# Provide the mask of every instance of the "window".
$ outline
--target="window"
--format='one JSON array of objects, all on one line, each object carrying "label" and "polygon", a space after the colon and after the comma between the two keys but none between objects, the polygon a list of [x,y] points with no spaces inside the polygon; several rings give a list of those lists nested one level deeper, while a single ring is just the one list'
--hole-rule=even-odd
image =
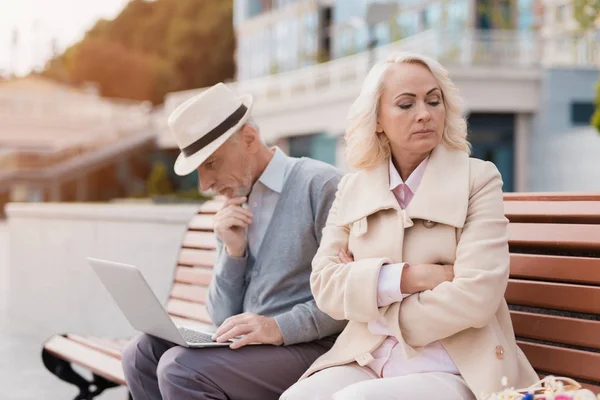
[{"label": "window", "polygon": [[525,31],[534,29],[536,19],[535,14],[534,4],[533,0],[518,0],[518,28]]},{"label": "window", "polygon": [[590,125],[590,121],[595,109],[593,102],[572,102],[571,105],[571,121],[573,125],[578,126],[583,126]]},{"label": "window", "polygon": [[[447,13],[446,22],[448,31],[453,32],[462,32],[466,28],[469,10],[469,3],[465,0],[456,0],[447,5]],[[481,26],[478,27],[482,28]]]},{"label": "window", "polygon": [[425,30],[429,28],[428,22],[429,23],[428,13],[428,9],[422,9],[419,14],[420,24],[421,30]]},{"label": "window", "polygon": [[318,14],[312,11],[304,13],[301,19],[298,35],[298,48],[299,46],[298,55],[298,66],[300,67],[310,65],[316,63],[318,60],[317,47],[318,33]]},{"label": "window", "polygon": [[426,29],[438,28],[441,26],[442,12],[442,8],[440,4],[435,4],[430,6],[426,9],[424,14],[425,18],[423,28]]},{"label": "window", "polygon": [[247,18],[251,18],[260,14],[264,12],[272,10],[272,0],[248,0]]},{"label": "window", "polygon": [[556,22],[560,24],[566,23],[570,21],[571,17],[571,12],[570,5],[568,4],[564,4],[559,6],[558,6],[556,10]]},{"label": "window", "polygon": [[289,155],[293,157],[307,157],[322,161],[335,166],[336,160],[336,153],[337,139],[336,137],[323,134],[313,134],[311,135],[297,136],[289,138]]},{"label": "window", "polygon": [[419,29],[419,16],[418,12],[406,12],[399,14],[396,18],[401,31],[403,34],[403,36],[410,36],[418,33]]},{"label": "window", "polygon": [[306,136],[298,136],[289,138],[289,155],[292,157],[311,157],[311,143],[314,135],[308,135]]}]

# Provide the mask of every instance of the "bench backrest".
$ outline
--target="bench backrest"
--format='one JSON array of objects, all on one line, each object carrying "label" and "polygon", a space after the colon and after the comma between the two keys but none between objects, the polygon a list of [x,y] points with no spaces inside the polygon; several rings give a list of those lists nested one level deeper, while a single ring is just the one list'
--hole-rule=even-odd
[{"label": "bench backrest", "polygon": [[505,214],[509,220],[509,229],[511,260],[510,280],[505,297],[511,309],[512,320],[519,345],[540,375],[551,374],[569,376],[589,385],[596,392],[600,392],[600,194],[529,194],[505,194]]},{"label": "bench backrest", "polygon": [[215,257],[216,241],[213,229],[213,216],[222,206],[222,200],[204,202],[197,213],[191,220],[182,242],[182,246],[178,256],[173,285],[171,289],[170,296],[166,306],[168,313],[177,321],[184,322],[188,325],[194,325],[194,322],[207,325],[212,323],[205,307],[208,286],[212,278]]},{"label": "bench backrest", "polygon": [[[511,259],[511,278],[505,296],[510,307],[515,331],[519,344],[540,375],[552,374],[569,376],[589,385],[596,392],[600,392],[600,194],[525,194],[505,194],[505,213],[510,221],[509,227]],[[166,309],[172,317],[193,325],[192,321],[209,325],[211,321],[204,306],[215,260],[215,240],[211,218],[222,205],[222,201],[211,201],[203,204],[198,214],[191,220],[178,257],[174,281]]]}]

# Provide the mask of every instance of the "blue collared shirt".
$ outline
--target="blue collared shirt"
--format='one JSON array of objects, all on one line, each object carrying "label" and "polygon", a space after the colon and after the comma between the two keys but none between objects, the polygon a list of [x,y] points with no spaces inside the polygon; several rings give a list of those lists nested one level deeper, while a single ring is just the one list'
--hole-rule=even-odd
[{"label": "blue collared shirt", "polygon": [[258,254],[259,250],[287,178],[292,167],[298,160],[287,156],[283,151],[276,147],[275,152],[273,157],[262,174],[254,185],[248,197],[248,209],[254,213],[253,221],[248,228],[248,241],[250,252],[255,258]]}]

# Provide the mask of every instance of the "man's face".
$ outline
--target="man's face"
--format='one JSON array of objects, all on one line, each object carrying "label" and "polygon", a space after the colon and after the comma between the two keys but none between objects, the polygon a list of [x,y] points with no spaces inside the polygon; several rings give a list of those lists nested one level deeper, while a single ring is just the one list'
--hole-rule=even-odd
[{"label": "man's face", "polygon": [[248,196],[251,190],[253,184],[252,171],[252,156],[245,142],[236,134],[229,139],[218,149],[203,163],[197,168],[201,191],[207,191],[212,190],[228,198]]}]

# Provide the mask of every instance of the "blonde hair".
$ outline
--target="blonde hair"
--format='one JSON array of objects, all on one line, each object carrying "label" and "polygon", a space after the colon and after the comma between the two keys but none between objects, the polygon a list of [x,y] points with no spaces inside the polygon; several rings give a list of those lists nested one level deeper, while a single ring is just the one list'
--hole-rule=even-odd
[{"label": "blonde hair", "polygon": [[376,126],[380,100],[383,89],[385,72],[394,64],[402,63],[421,64],[428,68],[439,83],[446,112],[442,143],[449,147],[470,153],[471,149],[467,139],[467,126],[466,121],[462,114],[462,100],[457,89],[448,76],[448,72],[439,62],[427,57],[413,53],[402,52],[391,56],[384,60],[374,65],[366,77],[359,95],[350,108],[348,116],[348,125],[345,136],[346,144],[346,156],[349,167],[360,169],[367,169],[378,165],[389,158],[391,154],[391,149],[389,141],[385,134],[376,132]]}]

